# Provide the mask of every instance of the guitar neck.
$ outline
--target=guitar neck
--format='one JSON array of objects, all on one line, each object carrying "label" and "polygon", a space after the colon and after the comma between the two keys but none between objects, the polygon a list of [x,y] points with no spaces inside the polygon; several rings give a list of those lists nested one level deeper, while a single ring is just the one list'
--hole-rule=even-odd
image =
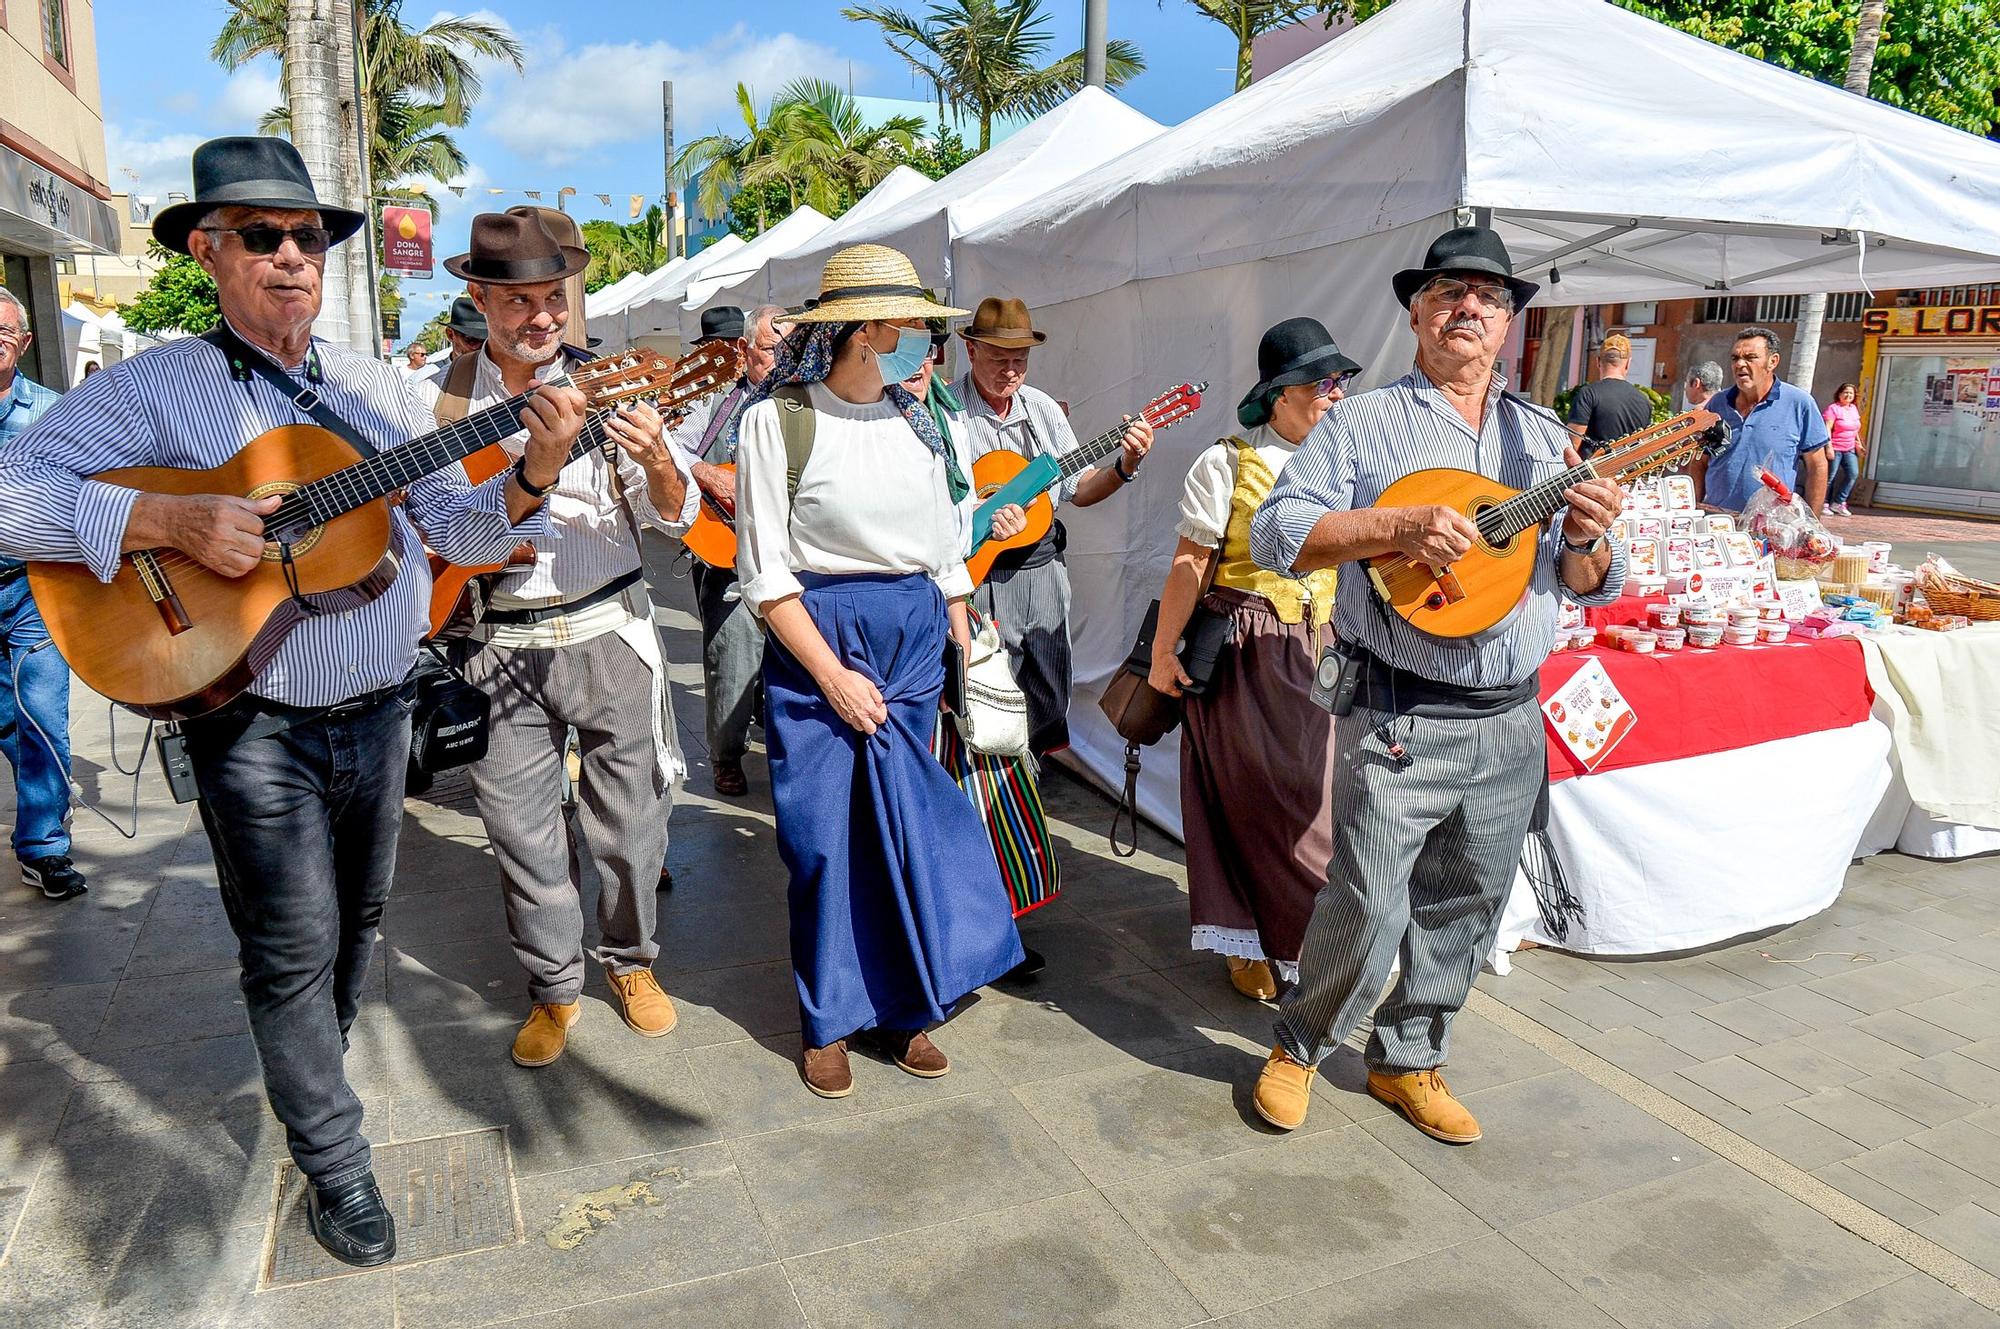
[{"label": "guitar neck", "polygon": [[1563,494],[1576,484],[1599,477],[1599,472],[1591,462],[1586,461],[1522,491],[1510,499],[1482,512],[1478,520],[1484,535],[1495,543],[1503,543],[1524,531],[1538,527],[1549,520],[1564,507]]},{"label": "guitar neck", "polygon": [[1081,445],[1075,450],[1058,458],[1058,464],[1064,481],[1099,464],[1122,446],[1126,424],[1122,422],[1117,426]]}]

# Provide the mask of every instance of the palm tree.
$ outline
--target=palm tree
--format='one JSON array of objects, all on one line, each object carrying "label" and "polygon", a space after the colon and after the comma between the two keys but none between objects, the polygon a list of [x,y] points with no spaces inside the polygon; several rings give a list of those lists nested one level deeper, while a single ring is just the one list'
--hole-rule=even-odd
[{"label": "palm tree", "polygon": [[1255,39],[1266,32],[1302,21],[1312,15],[1329,9],[1328,0],[1188,0],[1200,13],[1227,28],[1237,41],[1235,90],[1240,91],[1249,86],[1252,78],[1252,52]]},{"label": "palm tree", "polygon": [[746,170],[743,184],[752,188],[769,181],[787,185],[794,208],[802,201],[833,217],[899,165],[914,148],[927,126],[920,116],[898,116],[875,126],[867,123],[854,98],[835,85],[820,79],[801,78],[781,90],[769,116],[775,139],[769,154]]},{"label": "palm tree", "polygon": [[586,291],[596,291],[634,272],[651,272],[665,263],[666,254],[661,231],[662,210],[656,205],[648,209],[643,218],[626,224],[608,220],[585,221],[581,227],[591,262],[586,272]]},{"label": "palm tree", "polygon": [[[1008,113],[1041,114],[1083,87],[1083,51],[1077,51],[1045,67],[1038,63],[1049,42],[1041,0],[934,0],[924,17],[893,8],[848,7],[841,12],[849,20],[876,24],[888,46],[935,88],[939,107],[978,116],[980,151],[990,148],[992,119]],[[1144,58],[1134,44],[1121,40],[1107,43],[1106,86],[1118,88],[1145,70]]]},{"label": "palm tree", "polygon": [[[736,103],[746,131],[739,136],[718,132],[691,141],[679,153],[671,170],[676,187],[700,176],[696,204],[703,216],[721,217],[734,195],[746,188],[752,170],[760,168],[779,142],[774,116],[760,116],[748,85],[736,84]],[[762,189],[756,191],[758,232],[764,230],[769,223]]]},{"label": "palm tree", "polygon": [[[370,152],[371,175],[377,196],[422,205],[436,212],[438,206],[435,197],[414,183],[429,179],[446,183],[463,175],[469,162],[455,141],[443,128],[448,122],[442,105],[435,103],[418,103],[401,94],[377,98],[373,120],[374,138]],[[291,135],[291,110],[282,105],[266,113],[258,122],[261,133]]]}]

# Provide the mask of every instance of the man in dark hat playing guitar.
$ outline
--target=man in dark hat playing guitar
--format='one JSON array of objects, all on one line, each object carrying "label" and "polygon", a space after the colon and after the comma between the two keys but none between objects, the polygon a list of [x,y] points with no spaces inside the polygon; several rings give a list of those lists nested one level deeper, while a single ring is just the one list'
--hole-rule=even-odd
[{"label": "man in dark hat playing guitar", "polygon": [[[641,526],[679,536],[692,523],[697,495],[657,410],[642,404],[607,418],[610,446],[588,448],[562,466],[548,487],[548,516],[558,538],[538,543],[531,563],[499,572],[475,625],[464,675],[493,698],[489,748],[471,771],[477,805],[499,864],[513,948],[530,981],[531,1011],[512,1044],[512,1060],[524,1067],[548,1066],[562,1054],[569,1029],[581,1018],[585,957],[579,857],[571,852],[562,806],[565,735],[573,726],[581,743],[579,818],[602,887],[597,910],[601,939],[590,955],[605,967],[623,1021],[642,1037],[661,1037],[673,1028],[677,1014],[653,975],[656,894],[665,853],[673,784],[685,774],[641,560]],[[470,252],[443,260],[446,271],[464,280],[488,327],[484,349],[454,365],[444,382],[416,386],[443,423],[505,400],[587,357],[564,342],[574,315],[570,280],[589,260],[579,243],[561,243],[548,224],[567,225],[565,240],[581,241],[566,217],[530,207],[473,219]],[[519,438],[501,443],[510,454],[522,447]]]},{"label": "man in dark hat playing guitar", "polygon": [[[521,416],[529,438],[518,466],[473,489],[455,467],[415,479],[389,517],[400,572],[379,597],[346,611],[309,614],[289,632],[239,700],[185,726],[225,910],[239,941],[245,1002],[269,1097],[307,1186],[306,1218],[319,1243],[349,1265],[380,1265],[395,1254],[394,1221],[376,1185],[359,1103],[342,1063],[394,869],[412,721],[403,691],[425,624],[431,583],[417,530],[445,557],[468,566],[500,560],[516,542],[548,534],[542,505],[583,419],[583,396],[569,388],[542,392]],[[222,321],[211,335],[159,345],[92,376],[49,411],[37,428],[0,451],[0,551],[28,559],[81,562],[109,583],[129,551],[154,550],[238,579],[271,556],[264,527],[279,498],[151,494],[87,477],[134,465],[207,469],[226,462],[267,429],[312,422],[385,450],[434,428],[393,367],[312,337],[327,249],[358,231],[365,215],[319,202],[297,150],[280,138],[214,139],[194,151],[195,199],[158,213],[153,234],[168,248],[190,255],[215,278]]]},{"label": "man in dark hat playing guitar", "polygon": [[[1623,501],[1614,481],[1590,478],[1567,487],[1556,520],[1517,536],[1535,542],[1529,591],[1506,621],[1478,636],[1449,638],[1418,631],[1381,604],[1367,568],[1344,568],[1337,587],[1335,622],[1355,685],[1351,712],[1335,704],[1333,856],[1302,945],[1298,982],[1284,998],[1273,1047],[1252,1102],[1265,1121],[1287,1131],[1305,1123],[1315,1067],[1357,1027],[1401,958],[1396,985],[1376,1008],[1366,1055],[1369,1092],[1435,1139],[1464,1144],[1481,1138],[1478,1124],[1441,1079],[1449,1026],[1494,938],[1547,770],[1536,680],[1553,641],[1557,594],[1582,603],[1610,602],[1625,582],[1623,548],[1607,535]],[[1539,288],[1517,277],[1500,237],[1484,227],[1450,230],[1432,244],[1423,264],[1392,279],[1418,341],[1413,371],[1401,380],[1334,405],[1292,457],[1251,522],[1252,551],[1260,565],[1292,576],[1397,553],[1435,569],[1451,567],[1484,539],[1468,515],[1442,503],[1411,507],[1371,507],[1391,484],[1421,470],[1451,466],[1521,489],[1562,476],[1578,459],[1555,416],[1506,392],[1494,363],[1514,318]]]}]

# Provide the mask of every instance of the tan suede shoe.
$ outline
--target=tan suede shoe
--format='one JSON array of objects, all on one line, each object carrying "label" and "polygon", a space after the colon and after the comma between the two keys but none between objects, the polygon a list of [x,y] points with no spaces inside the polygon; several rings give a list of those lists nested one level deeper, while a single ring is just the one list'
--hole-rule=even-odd
[{"label": "tan suede shoe", "polygon": [[625,1022],[633,1031],[650,1038],[662,1037],[677,1025],[677,1012],[649,969],[640,969],[621,974],[609,974],[609,982]]},{"label": "tan suede shoe", "polygon": [[809,1090],[820,1097],[832,1099],[844,1098],[852,1091],[853,1081],[845,1039],[822,1047],[804,1047],[801,1056],[801,1076]]},{"label": "tan suede shoe", "polygon": [[1293,1130],[1303,1125],[1307,1118],[1316,1068],[1296,1061],[1281,1047],[1274,1047],[1260,1076],[1253,1095],[1253,1106],[1263,1120],[1280,1130]]},{"label": "tan suede shoe", "polygon": [[517,1035],[512,1048],[512,1058],[518,1065],[531,1068],[548,1065],[558,1058],[565,1049],[567,1032],[581,1018],[581,1006],[579,1000],[567,1004],[537,1003]]},{"label": "tan suede shoe", "polygon": [[1366,1086],[1370,1095],[1394,1109],[1425,1134],[1446,1143],[1467,1144],[1480,1140],[1483,1134],[1475,1118],[1450,1092],[1436,1068],[1390,1075],[1370,1068]]},{"label": "tan suede shoe", "polygon": [[1277,986],[1270,966],[1266,961],[1227,956],[1231,984],[1242,996],[1257,1001],[1273,1001],[1277,994]]}]

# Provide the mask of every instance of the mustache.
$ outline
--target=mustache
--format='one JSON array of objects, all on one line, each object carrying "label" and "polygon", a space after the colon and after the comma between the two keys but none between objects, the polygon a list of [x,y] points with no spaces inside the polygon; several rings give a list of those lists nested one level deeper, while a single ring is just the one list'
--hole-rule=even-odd
[{"label": "mustache", "polygon": [[1445,334],[1460,330],[1465,330],[1483,334],[1483,320],[1475,317],[1462,317],[1453,318],[1443,330]]}]

